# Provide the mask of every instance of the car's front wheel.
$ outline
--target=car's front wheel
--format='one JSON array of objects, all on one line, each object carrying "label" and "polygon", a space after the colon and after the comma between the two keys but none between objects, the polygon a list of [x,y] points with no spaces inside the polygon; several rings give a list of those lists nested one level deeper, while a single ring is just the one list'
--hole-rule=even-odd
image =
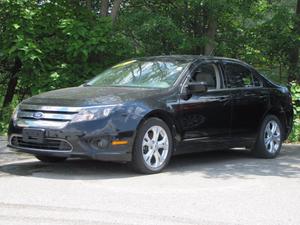
[{"label": "car's front wheel", "polygon": [[268,115],[264,120],[261,127],[256,143],[252,151],[253,152],[255,156],[263,158],[275,158],[280,152],[284,135],[281,122],[276,116],[272,115]]},{"label": "car's front wheel", "polygon": [[173,145],[173,141],[172,134],[168,126],[165,122],[158,118],[150,118],[143,123],[140,127],[138,131],[133,149],[133,158],[131,164],[134,170],[140,173],[149,174],[157,173],[163,170],[167,165],[170,159],[172,153]]},{"label": "car's front wheel", "polygon": [[52,163],[56,163],[65,161],[68,158],[64,157],[58,157],[48,156],[36,155],[35,157],[42,162]]}]

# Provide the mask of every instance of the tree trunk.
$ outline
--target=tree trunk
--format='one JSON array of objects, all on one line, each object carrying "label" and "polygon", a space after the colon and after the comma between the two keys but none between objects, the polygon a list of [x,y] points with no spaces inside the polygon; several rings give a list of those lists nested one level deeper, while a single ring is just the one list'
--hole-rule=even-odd
[{"label": "tree trunk", "polygon": [[120,8],[120,6],[122,2],[122,0],[115,0],[113,4],[113,6],[111,14],[111,16],[114,23],[118,15]]},{"label": "tree trunk", "polygon": [[22,64],[19,58],[17,56],[15,59],[15,63],[13,68],[12,68],[10,77],[8,83],[7,87],[6,92],[3,103],[3,108],[11,104],[12,101],[15,93],[15,91],[17,84],[18,80],[17,73],[20,71]]},{"label": "tree trunk", "polygon": [[214,54],[215,44],[215,38],[217,31],[217,24],[216,20],[213,16],[209,15],[208,18],[207,28],[205,33],[206,39],[207,37],[207,42],[204,49],[204,54],[207,55],[212,55]]},{"label": "tree trunk", "polygon": [[89,10],[92,10],[92,0],[86,0],[86,5]]},{"label": "tree trunk", "polygon": [[[289,75],[288,80],[290,81],[297,80],[299,83],[300,81],[300,75],[298,70],[299,58],[299,41],[297,40],[294,41],[294,46],[290,49],[289,58],[290,66],[289,71]],[[299,36],[300,34],[300,0],[298,0],[297,3],[295,19],[294,26],[294,30],[295,36]]]},{"label": "tree trunk", "polygon": [[108,16],[109,1],[110,0],[101,0],[101,4],[100,15],[106,17],[104,16]]}]

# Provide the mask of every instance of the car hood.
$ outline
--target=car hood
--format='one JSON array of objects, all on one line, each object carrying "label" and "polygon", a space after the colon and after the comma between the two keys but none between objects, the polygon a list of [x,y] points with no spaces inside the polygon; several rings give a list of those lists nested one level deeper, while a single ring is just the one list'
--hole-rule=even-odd
[{"label": "car hood", "polygon": [[89,106],[104,105],[121,104],[126,102],[146,98],[155,95],[159,94],[162,90],[154,89],[136,88],[106,87],[74,87],[70,88],[61,89],[44,93],[39,95],[34,96],[24,101],[23,100],[23,104],[44,105],[51,106]]}]

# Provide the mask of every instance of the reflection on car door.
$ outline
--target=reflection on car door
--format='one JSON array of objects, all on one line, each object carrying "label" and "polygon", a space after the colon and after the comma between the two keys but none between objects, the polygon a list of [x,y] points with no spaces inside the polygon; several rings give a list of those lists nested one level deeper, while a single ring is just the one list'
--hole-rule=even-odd
[{"label": "reflection on car door", "polygon": [[223,80],[221,74],[219,65],[216,63],[206,63],[198,66],[192,73],[192,78],[189,82],[206,82],[208,85],[208,91],[205,93],[194,94],[186,100],[182,99],[180,101],[180,109],[181,113],[180,120],[181,125],[185,142],[189,141],[194,143],[215,142],[219,141],[221,142],[229,136],[230,132],[229,130],[230,126],[230,91],[222,89],[223,85]]}]

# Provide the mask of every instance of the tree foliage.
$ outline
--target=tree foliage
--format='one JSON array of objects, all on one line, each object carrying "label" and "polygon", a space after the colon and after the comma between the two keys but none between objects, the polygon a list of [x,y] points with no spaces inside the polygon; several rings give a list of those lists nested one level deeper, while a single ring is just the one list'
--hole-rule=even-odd
[{"label": "tree foliage", "polygon": [[0,120],[3,127],[12,108],[23,99],[38,93],[59,88],[78,85],[89,79],[107,67],[121,60],[133,57],[140,56],[167,54],[208,54],[238,58],[251,63],[276,81],[286,83],[293,80],[300,81],[299,68],[300,14],[300,0],[169,0],[153,0],[149,1],[141,0],[0,0]]}]

